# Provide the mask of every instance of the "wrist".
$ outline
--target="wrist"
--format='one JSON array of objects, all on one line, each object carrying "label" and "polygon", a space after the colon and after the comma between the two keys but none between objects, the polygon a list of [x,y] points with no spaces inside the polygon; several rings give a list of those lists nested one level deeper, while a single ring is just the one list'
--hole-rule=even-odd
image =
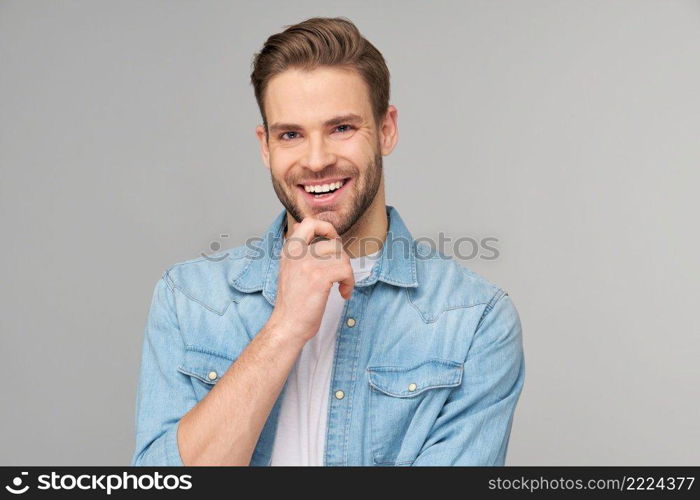
[{"label": "wrist", "polygon": [[271,317],[265,325],[262,332],[265,338],[271,341],[276,345],[292,348],[295,348],[301,350],[308,339],[304,336],[293,331],[288,322],[278,320],[277,318]]}]

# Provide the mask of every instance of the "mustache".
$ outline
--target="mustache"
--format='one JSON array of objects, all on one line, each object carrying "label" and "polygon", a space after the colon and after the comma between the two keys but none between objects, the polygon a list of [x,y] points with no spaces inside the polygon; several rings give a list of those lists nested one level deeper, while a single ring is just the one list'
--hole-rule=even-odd
[{"label": "mustache", "polygon": [[302,177],[297,176],[288,178],[287,182],[291,185],[296,185],[311,182],[319,181],[330,178],[354,178],[358,177],[358,172],[348,172],[330,171],[320,174],[310,175]]}]

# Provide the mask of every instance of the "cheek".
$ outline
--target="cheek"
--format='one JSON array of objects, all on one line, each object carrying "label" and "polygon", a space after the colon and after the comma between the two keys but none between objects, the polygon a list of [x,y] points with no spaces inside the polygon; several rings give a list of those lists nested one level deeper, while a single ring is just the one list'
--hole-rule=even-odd
[{"label": "cheek", "polygon": [[295,162],[294,158],[290,157],[290,155],[282,153],[276,152],[270,156],[270,168],[272,172],[272,175],[278,179],[284,179],[290,169],[291,169]]},{"label": "cheek", "polygon": [[351,163],[354,170],[356,170],[360,177],[361,178],[366,175],[367,166],[371,163],[372,153],[360,144],[348,144],[337,148],[336,150],[338,162],[341,169],[344,165],[347,169],[347,164]]},{"label": "cheek", "polygon": [[349,159],[358,170],[361,178],[367,177],[368,169],[374,163],[375,155],[374,157],[375,151],[363,144],[357,144],[353,147],[349,148],[344,156]]}]

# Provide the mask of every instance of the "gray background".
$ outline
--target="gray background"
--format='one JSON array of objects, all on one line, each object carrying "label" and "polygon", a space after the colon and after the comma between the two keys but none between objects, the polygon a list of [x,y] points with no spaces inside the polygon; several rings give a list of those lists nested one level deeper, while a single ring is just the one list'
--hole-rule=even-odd
[{"label": "gray background", "polygon": [[262,232],[281,208],[259,155],[253,128],[260,120],[248,79],[252,55],[269,35],[313,15],[348,16],[385,55],[392,75],[392,102],[399,110],[400,144],[386,160],[388,203],[397,207],[416,238],[444,232],[452,236],[497,237],[500,256],[495,262],[476,258],[463,263],[510,291],[523,321],[527,376],[511,436],[508,465],[697,464],[700,457],[699,271],[696,191],[700,180],[700,4],[695,1],[524,1],[444,1],[324,2],[46,1],[0,1],[0,258],[2,262],[0,366],[3,382],[0,421],[0,465],[128,464],[133,452],[135,395],[143,331],[153,286],[166,267],[208,251],[213,240],[228,248]]}]

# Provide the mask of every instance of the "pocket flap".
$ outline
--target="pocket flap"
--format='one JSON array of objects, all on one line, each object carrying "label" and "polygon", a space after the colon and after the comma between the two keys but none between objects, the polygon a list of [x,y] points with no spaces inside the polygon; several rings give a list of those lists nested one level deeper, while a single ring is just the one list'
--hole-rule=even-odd
[{"label": "pocket flap", "polygon": [[410,367],[390,366],[376,366],[367,368],[369,375],[369,382],[371,386],[388,395],[396,397],[413,397],[429,389],[443,387],[453,387],[461,384],[463,369],[463,364],[448,360],[436,359],[431,359]]},{"label": "pocket flap", "polygon": [[215,384],[224,374],[228,369],[234,360],[219,354],[186,348],[184,358],[177,370],[187,375],[192,376],[207,384]]}]

